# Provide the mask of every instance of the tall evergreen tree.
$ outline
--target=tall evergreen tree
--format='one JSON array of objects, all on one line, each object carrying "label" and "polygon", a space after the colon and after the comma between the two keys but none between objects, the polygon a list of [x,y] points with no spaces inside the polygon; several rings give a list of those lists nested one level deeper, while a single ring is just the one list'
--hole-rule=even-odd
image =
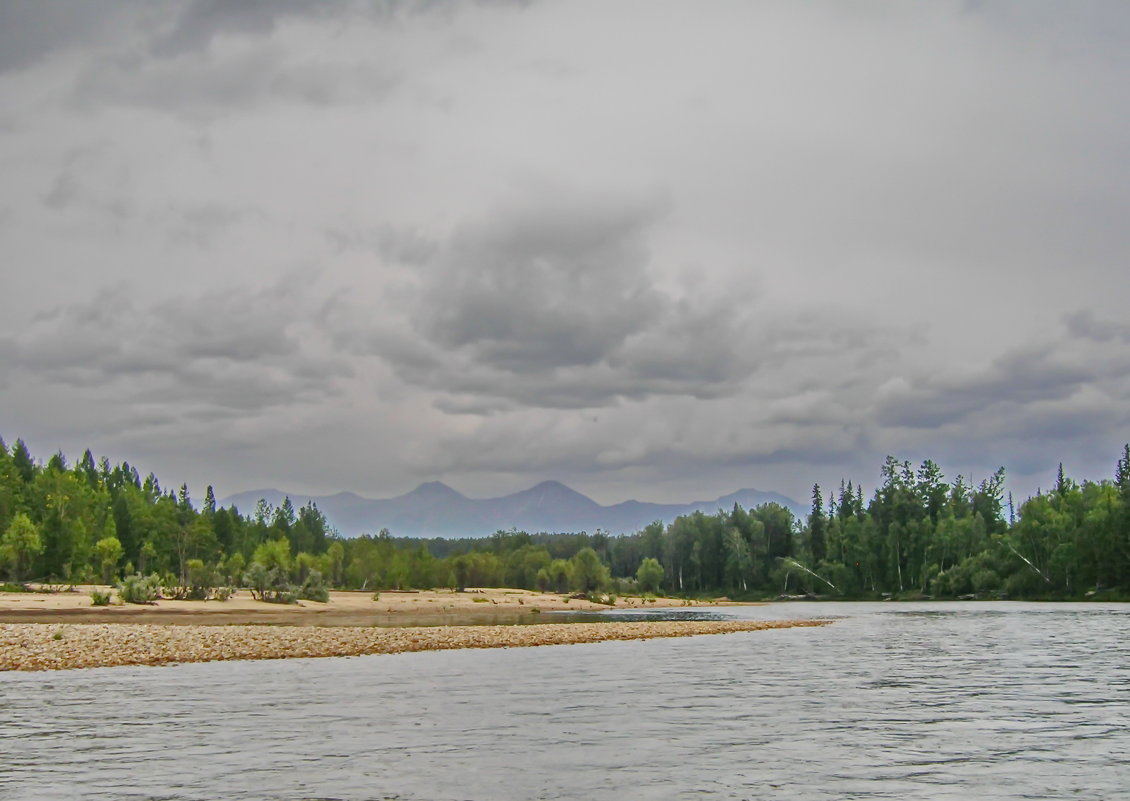
[{"label": "tall evergreen tree", "polygon": [[17,438],[14,446],[12,450],[12,457],[17,473],[25,484],[30,484],[33,480],[36,473],[36,466],[26,445],[22,439]]},{"label": "tall evergreen tree", "polygon": [[812,506],[809,518],[809,545],[814,563],[819,563],[825,560],[826,554],[827,521],[825,517],[823,500],[819,484],[814,484],[812,490]]}]

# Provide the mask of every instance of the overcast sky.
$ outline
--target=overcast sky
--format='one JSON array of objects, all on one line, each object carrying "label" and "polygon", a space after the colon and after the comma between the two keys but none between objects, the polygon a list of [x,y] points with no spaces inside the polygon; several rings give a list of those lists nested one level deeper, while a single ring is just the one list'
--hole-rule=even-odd
[{"label": "overcast sky", "polygon": [[348,490],[383,498],[436,478],[479,498],[557,478],[602,502],[688,500],[755,486],[806,500],[812,483],[859,479],[870,494],[886,453],[981,479],[1003,464],[1018,495],[1050,484],[1059,460],[1076,478],[1107,478],[1130,431],[1130,11],[1126,2],[482,2],[98,1],[0,0],[0,436],[24,439],[41,459],[60,448],[72,461],[85,447],[201,493],[212,482],[220,496],[264,486],[315,494]]}]

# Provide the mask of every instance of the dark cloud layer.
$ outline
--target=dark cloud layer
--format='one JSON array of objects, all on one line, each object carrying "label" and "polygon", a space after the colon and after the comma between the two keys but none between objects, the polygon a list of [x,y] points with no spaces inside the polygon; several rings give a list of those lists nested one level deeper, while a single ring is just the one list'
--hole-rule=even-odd
[{"label": "dark cloud layer", "polygon": [[[1120,345],[1130,339],[1126,326],[1098,319],[1085,311],[1065,316],[1065,330],[1059,339],[1022,347],[1001,355],[985,370],[959,377],[924,376],[890,397],[880,406],[878,419],[881,424],[923,429],[936,429],[943,426],[968,423],[972,417],[1001,414],[1013,416],[1013,427],[1033,411],[1038,418],[1050,408],[1088,391],[1106,398],[1114,406],[1121,406],[1122,393],[1130,383],[1130,357]],[[1026,433],[1034,436],[1047,427],[1038,423],[1027,426]],[[1054,416],[1063,417],[1063,408]],[[1104,428],[1106,422],[1093,421]]]},{"label": "dark cloud layer", "polygon": [[299,298],[285,286],[236,294],[205,293],[140,307],[129,299],[125,288],[120,286],[100,292],[88,301],[43,312],[22,334],[0,338],[0,351],[14,374],[29,373],[48,386],[127,397],[146,402],[228,411],[250,412],[272,406],[315,401],[335,391],[335,382],[352,374],[344,360],[312,355],[295,329],[303,328],[292,316]]},{"label": "dark cloud layer", "polygon": [[132,13],[136,14],[142,4],[128,0],[116,4],[94,2],[74,3],[55,0],[8,0],[0,5],[0,73],[23,68],[55,54],[62,49],[89,46],[91,41],[103,41],[111,36],[115,27],[121,24]]},{"label": "dark cloud layer", "polygon": [[327,17],[348,9],[349,3],[332,0],[311,3],[300,0],[244,0],[234,3],[217,0],[196,0],[182,4],[171,29],[152,43],[150,52],[159,57],[166,58],[206,49],[218,35],[240,35],[261,36],[271,33],[279,20],[291,16],[308,16]]},{"label": "dark cloud layer", "polygon": [[748,484],[804,496],[813,482],[869,477],[886,452],[982,474],[1005,463],[1023,494],[1061,459],[1075,473],[1103,476],[1130,430],[1130,327],[1126,323],[1130,161],[1127,150],[1130,11],[1114,3],[761,4],[274,1],[83,2],[11,0],[0,5],[0,279],[0,376],[7,438],[27,435],[40,452],[98,445],[133,460],[131,449],[193,482],[387,494],[433,478],[490,495],[556,477],[608,501],[694,494],[709,498]]},{"label": "dark cloud layer", "polygon": [[[338,335],[359,352],[388,360],[406,381],[455,395],[546,408],[596,407],[659,395],[710,397],[733,393],[756,369],[759,356],[768,356],[773,346],[751,341],[750,300],[741,293],[712,298],[690,293],[677,298],[660,288],[651,271],[647,232],[663,222],[664,205],[656,199],[615,199],[593,195],[560,195],[549,199],[533,197],[500,211],[486,221],[462,226],[445,240],[423,247],[408,236],[373,235],[383,255],[407,260],[414,280],[402,299],[402,319],[370,328],[365,323]],[[468,404],[447,398],[440,405],[449,410],[482,408],[482,399]]]}]

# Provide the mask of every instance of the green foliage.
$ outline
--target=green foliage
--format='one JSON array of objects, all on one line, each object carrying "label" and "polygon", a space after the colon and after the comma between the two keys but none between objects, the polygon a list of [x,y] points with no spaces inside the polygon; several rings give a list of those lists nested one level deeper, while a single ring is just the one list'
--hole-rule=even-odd
[{"label": "green foliage", "polygon": [[121,601],[125,603],[138,604],[148,604],[160,597],[161,579],[155,574],[145,576],[135,574],[126,577],[118,585],[118,594]]},{"label": "green foliage", "polygon": [[592,595],[667,592],[690,596],[772,597],[780,593],[829,593],[829,583],[844,597],[958,596],[1035,598],[1130,597],[1130,446],[1124,447],[1110,480],[1076,482],[1059,470],[1052,490],[1004,510],[1004,473],[1000,470],[976,485],[960,476],[948,482],[937,465],[927,459],[918,467],[889,457],[881,467],[879,484],[870,499],[850,480],[829,494],[813,486],[811,514],[802,522],[778,504],[682,516],[668,525],[656,521],[635,534],[612,538],[603,532],[554,534],[501,531],[480,540],[398,539],[386,531],[353,539],[340,539],[314,505],[259,503],[250,515],[219,507],[209,487],[199,512],[191,503],[186,485],[171,492],[127,463],[115,466],[85,451],[72,467],[61,452],[39,465],[20,439],[10,448],[0,439],[0,574],[18,587],[31,576],[60,585],[127,575],[123,585],[156,575],[170,597],[220,598],[245,579],[258,599],[278,601],[320,597],[332,586],[368,590],[450,587],[516,587]]},{"label": "green foliage", "polygon": [[277,569],[281,575],[286,575],[290,568],[291,561],[289,541],[285,539],[274,539],[263,543],[256,547],[251,561],[259,564],[268,570]]},{"label": "green foliage", "polygon": [[17,583],[27,576],[34,559],[44,551],[44,545],[37,526],[30,519],[27,514],[21,512],[16,515],[0,539],[0,564],[5,565],[13,581]]},{"label": "green foliage", "polygon": [[322,575],[320,571],[314,569],[309,572],[305,578],[298,592],[299,598],[323,603],[329,602],[329,590],[325,583]]},{"label": "green foliage", "polygon": [[563,559],[554,559],[547,566],[540,568],[535,577],[537,589],[546,592],[555,592],[560,593],[567,592],[573,583],[573,567],[570,561]]},{"label": "green foliage", "polygon": [[489,587],[500,586],[504,583],[505,573],[504,565],[501,559],[494,553],[479,551],[472,552],[455,557],[453,561],[453,568],[456,576],[457,588],[461,590],[470,587]]},{"label": "green foliage", "polygon": [[167,571],[160,575],[160,593],[161,597],[175,600],[184,600],[188,599],[189,591],[187,576],[183,579],[179,577],[171,571]]},{"label": "green foliage", "polygon": [[256,561],[251,563],[243,577],[242,583],[251,590],[253,598],[263,600],[266,593],[271,587],[277,578],[277,571],[272,575],[262,563]]},{"label": "green foliage", "polygon": [[103,584],[111,584],[118,565],[124,553],[121,543],[115,536],[101,538],[94,546],[94,558],[99,568]]},{"label": "green foliage", "polygon": [[608,569],[601,561],[595,550],[590,547],[580,549],[571,561],[572,567],[573,586],[581,593],[593,593],[606,587],[610,581],[610,574]]},{"label": "green foliage", "polygon": [[[191,559],[186,562],[187,583],[182,589],[183,598],[190,600],[206,600],[218,597],[217,593],[224,581],[223,573],[217,567],[206,564],[201,559]],[[231,595],[228,590],[220,600],[225,600]]]},{"label": "green foliage", "polygon": [[102,591],[95,589],[90,592],[92,606],[109,606],[111,599],[111,593]]},{"label": "green foliage", "polygon": [[244,577],[244,582],[251,591],[253,598],[264,602],[289,604],[298,602],[298,592],[289,582],[286,575],[276,567],[268,568],[259,561],[253,561],[249,567]]},{"label": "green foliage", "polygon": [[663,567],[657,559],[649,557],[643,559],[636,573],[637,584],[642,593],[658,593],[664,577]]},{"label": "green foliage", "polygon": [[242,554],[237,552],[228,557],[224,564],[224,569],[225,577],[228,583],[234,585],[239,584],[244,574],[245,560]]}]

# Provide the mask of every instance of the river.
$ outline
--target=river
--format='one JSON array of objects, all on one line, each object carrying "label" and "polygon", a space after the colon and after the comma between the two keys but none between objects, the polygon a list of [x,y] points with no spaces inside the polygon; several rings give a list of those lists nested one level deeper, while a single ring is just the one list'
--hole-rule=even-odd
[{"label": "river", "polygon": [[402,799],[406,801],[526,801],[530,799],[1077,799],[1130,799],[1130,605],[974,603],[795,603],[711,609],[693,614],[757,618],[836,617],[832,626],[677,639],[504,650],[433,652],[338,659],[235,662],[0,675],[0,799]]}]

